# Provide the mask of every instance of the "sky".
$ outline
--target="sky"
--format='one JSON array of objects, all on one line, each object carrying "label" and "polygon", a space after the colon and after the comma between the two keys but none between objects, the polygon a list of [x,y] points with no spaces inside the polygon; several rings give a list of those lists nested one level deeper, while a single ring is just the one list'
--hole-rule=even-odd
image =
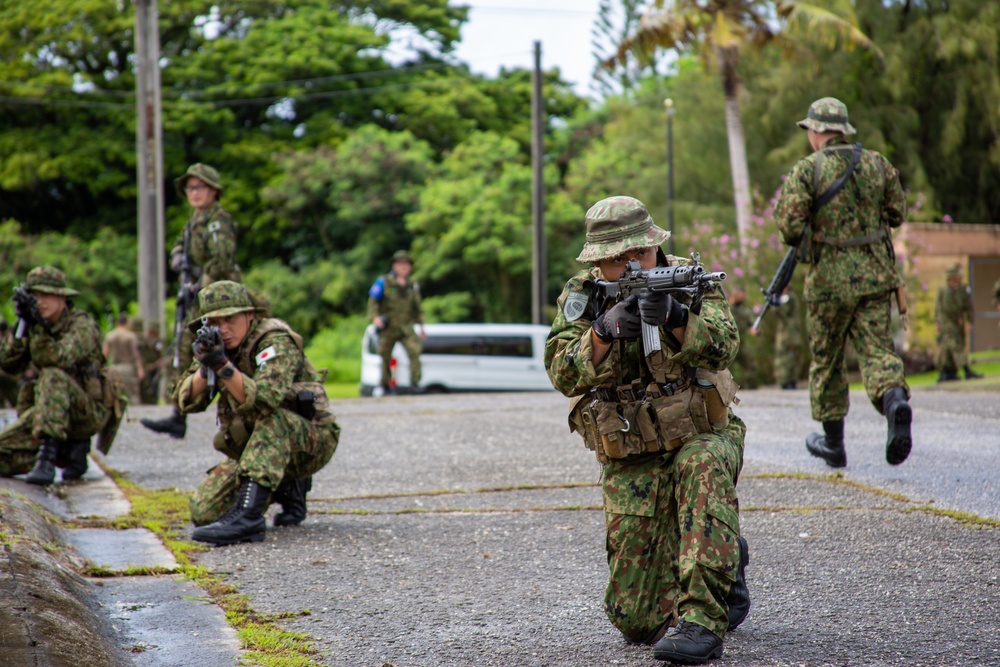
[{"label": "sky", "polygon": [[461,41],[454,54],[468,65],[473,72],[491,76],[497,75],[501,66],[532,68],[534,63],[534,41],[541,41],[543,70],[559,67],[563,79],[574,84],[575,91],[582,96],[591,96],[590,82],[594,64],[591,42],[591,32],[598,13],[598,0],[457,0],[453,3],[470,6],[468,22],[463,26]]}]

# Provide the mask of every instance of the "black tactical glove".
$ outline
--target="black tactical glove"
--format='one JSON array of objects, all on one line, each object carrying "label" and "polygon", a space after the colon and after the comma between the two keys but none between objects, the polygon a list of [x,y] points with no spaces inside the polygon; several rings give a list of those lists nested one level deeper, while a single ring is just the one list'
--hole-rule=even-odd
[{"label": "black tactical glove", "polygon": [[637,306],[638,296],[634,295],[617,303],[611,308],[597,317],[592,324],[595,333],[602,342],[609,343],[616,339],[628,340],[637,339],[641,332],[640,319]]},{"label": "black tactical glove", "polygon": [[223,368],[228,362],[221,336],[217,327],[202,327],[198,332],[198,336],[192,346],[193,356],[204,367],[217,372]]},{"label": "black tactical glove", "polygon": [[37,300],[35,296],[29,292],[23,287],[15,287],[14,292],[13,300],[15,304],[15,311],[16,317],[23,321],[29,326],[34,322],[34,313],[37,308]]},{"label": "black tactical glove", "polygon": [[685,326],[688,321],[689,312],[687,307],[669,294],[662,292],[654,292],[640,295],[638,306],[642,322],[658,327],[665,325],[668,329],[672,329]]}]

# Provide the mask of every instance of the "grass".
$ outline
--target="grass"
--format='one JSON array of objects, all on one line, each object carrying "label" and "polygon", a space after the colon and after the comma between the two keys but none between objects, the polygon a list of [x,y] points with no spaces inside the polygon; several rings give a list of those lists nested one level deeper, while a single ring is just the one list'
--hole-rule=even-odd
[{"label": "grass", "polygon": [[[986,381],[981,380],[976,383],[983,383],[992,389],[1000,379],[1000,350],[989,350],[971,354],[973,370],[985,377]],[[907,375],[906,380],[910,387],[923,387],[936,385],[939,374],[938,369],[917,374]],[[859,381],[851,383],[850,390],[864,391],[864,385]],[[959,372],[960,378],[964,375],[960,370]],[[975,383],[968,386],[973,389]]]},{"label": "grass", "polygon": [[323,385],[329,399],[339,399],[356,398],[360,397],[360,388],[358,382],[328,382]]}]

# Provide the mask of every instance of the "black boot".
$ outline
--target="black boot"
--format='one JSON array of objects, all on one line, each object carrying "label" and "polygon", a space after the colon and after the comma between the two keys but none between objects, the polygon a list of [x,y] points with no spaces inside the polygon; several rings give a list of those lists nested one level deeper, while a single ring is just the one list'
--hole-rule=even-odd
[{"label": "black boot", "polygon": [[91,442],[89,438],[81,440],[72,440],[66,443],[64,447],[65,457],[67,463],[64,467],[62,473],[62,480],[64,481],[80,479],[85,474],[88,469],[88,457],[91,447]]},{"label": "black boot", "polygon": [[297,526],[303,521],[307,514],[306,495],[311,489],[312,482],[311,477],[301,478],[293,478],[286,476],[276,490],[273,496],[274,501],[280,503],[283,511],[275,516],[273,522],[275,527],[288,526]]},{"label": "black boot", "polygon": [[149,429],[159,433],[165,433],[175,438],[182,439],[186,433],[186,415],[182,414],[175,405],[172,415],[167,418],[159,420],[144,418],[140,420],[141,424]]},{"label": "black boot", "polygon": [[60,447],[61,442],[51,438],[43,437],[37,455],[36,464],[26,477],[26,482],[31,484],[44,485],[52,484],[54,480],[56,467],[55,463]]},{"label": "black boot", "polygon": [[886,453],[886,460],[892,465],[897,465],[905,461],[909,454],[912,446],[911,432],[912,410],[908,403],[905,390],[898,386],[890,389],[883,394],[882,401],[883,412],[887,420],[888,430]]},{"label": "black boot", "polygon": [[723,654],[723,645],[722,640],[706,628],[682,619],[675,627],[669,629],[654,647],[653,654],[656,659],[688,664],[700,664],[714,658],[720,658]]},{"label": "black boot", "polygon": [[937,379],[937,383],[959,380],[956,369],[952,368],[942,368]]},{"label": "black boot", "polygon": [[781,385],[781,389],[786,390],[793,390],[797,389],[797,385],[796,381],[789,381]]},{"label": "black boot", "polygon": [[192,539],[213,544],[217,546],[229,545],[244,542],[257,542],[265,540],[266,523],[263,515],[269,503],[270,490],[249,479],[243,479],[237,498],[233,506],[214,523],[196,528],[192,533]]},{"label": "black boot", "polygon": [[984,375],[974,372],[968,364],[963,368],[965,376],[965,379],[973,379],[982,378]]},{"label": "black boot", "polygon": [[810,454],[825,460],[828,466],[835,468],[845,467],[847,462],[844,444],[844,423],[842,419],[833,421],[823,421],[824,434],[813,433],[806,437],[806,447]]},{"label": "black boot", "polygon": [[739,545],[740,557],[736,580],[733,584],[725,601],[728,607],[729,631],[735,630],[745,619],[748,614],[751,604],[748,586],[746,585],[745,569],[749,562],[749,553],[748,544],[744,536],[739,536],[737,540]]}]

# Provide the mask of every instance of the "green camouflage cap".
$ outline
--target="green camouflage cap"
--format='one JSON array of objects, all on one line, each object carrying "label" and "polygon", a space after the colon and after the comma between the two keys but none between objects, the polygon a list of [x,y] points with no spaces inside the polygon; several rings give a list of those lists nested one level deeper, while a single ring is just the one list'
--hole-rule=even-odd
[{"label": "green camouflage cap", "polygon": [[201,327],[201,318],[222,318],[241,312],[254,311],[258,309],[245,286],[239,283],[231,281],[217,281],[201,289],[198,294],[201,316],[188,322],[187,327],[194,332]]},{"label": "green camouflage cap", "polygon": [[614,196],[602,200],[593,205],[586,214],[586,243],[576,261],[586,263],[594,263],[600,260],[614,257],[632,249],[654,247],[658,247],[670,237],[670,233],[656,226],[643,203],[635,198],[624,196]]},{"label": "green camouflage cap", "polygon": [[957,277],[961,276],[961,268],[960,264],[956,263],[947,268],[945,274],[947,278]]},{"label": "green camouflage cap", "polygon": [[846,105],[836,98],[826,97],[813,102],[809,108],[806,119],[798,121],[797,125],[802,128],[822,133],[829,132],[839,132],[845,135],[851,135],[856,133],[855,129],[850,123]]},{"label": "green camouflage cap", "polygon": [[409,262],[412,266],[413,262],[411,257],[407,251],[403,250],[398,250],[393,254],[392,259],[392,263],[399,261],[404,261]]},{"label": "green camouflage cap", "polygon": [[29,291],[67,296],[79,295],[78,291],[67,287],[65,274],[60,270],[54,267],[48,266],[41,266],[33,269],[27,274],[26,287]]},{"label": "green camouflage cap", "polygon": [[176,190],[179,196],[184,197],[184,188],[189,177],[195,177],[217,190],[221,196],[223,189],[218,171],[212,167],[201,163],[197,163],[190,166],[185,173],[174,181]]}]

